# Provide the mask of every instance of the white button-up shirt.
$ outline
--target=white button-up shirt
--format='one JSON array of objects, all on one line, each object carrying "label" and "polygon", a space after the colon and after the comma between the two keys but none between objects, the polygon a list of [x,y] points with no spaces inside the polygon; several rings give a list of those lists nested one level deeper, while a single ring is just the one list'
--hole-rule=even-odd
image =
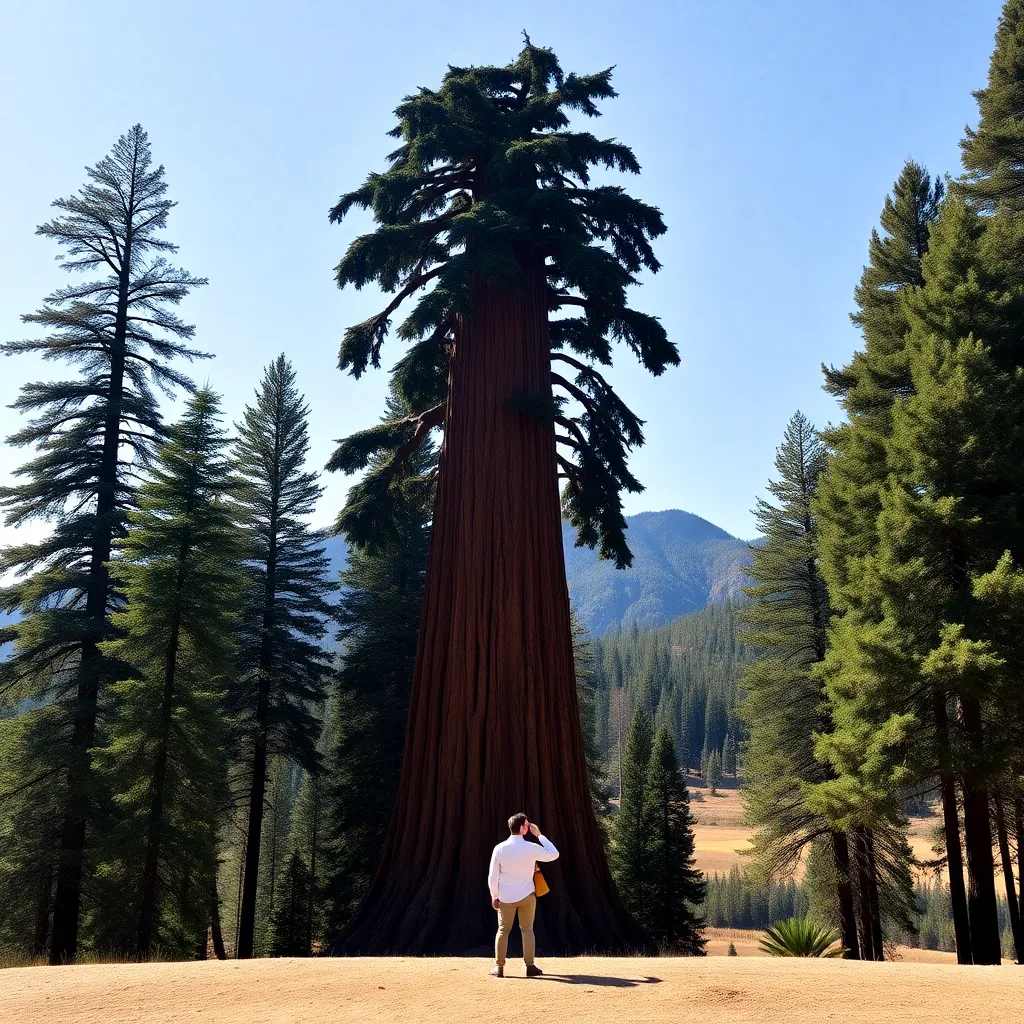
[{"label": "white button-up shirt", "polygon": [[494,847],[489,868],[488,883],[492,900],[496,898],[502,903],[516,903],[526,898],[534,892],[534,870],[536,862],[551,862],[558,858],[559,852],[551,842],[542,835],[538,836],[539,844],[528,841],[522,836],[516,834]]}]

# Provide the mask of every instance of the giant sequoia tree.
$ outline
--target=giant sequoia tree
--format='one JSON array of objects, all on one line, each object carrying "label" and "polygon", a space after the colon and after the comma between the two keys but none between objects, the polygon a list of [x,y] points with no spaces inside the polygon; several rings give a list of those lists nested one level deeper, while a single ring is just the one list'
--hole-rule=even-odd
[{"label": "giant sequoia tree", "polygon": [[99,644],[111,635],[109,616],[121,601],[108,569],[115,540],[123,535],[140,467],[147,463],[163,430],[155,390],[193,387],[171,361],[199,355],[185,345],[194,332],[173,310],[193,287],[206,283],[166,262],[176,247],[161,234],[174,203],[167,198],[163,166],[153,167],[147,134],[136,124],[88,174],[89,181],[79,192],[53,203],[59,214],[37,231],[63,248],[62,267],[88,276],[53,293],[39,310],[22,318],[43,330],[42,336],[1,346],[4,353],[35,353],[76,367],[74,376],[24,385],[14,407],[31,419],[8,443],[36,448],[36,455],[17,471],[18,483],[0,490],[0,502],[8,527],[42,520],[53,527],[45,540],[6,549],[0,556],[0,575],[15,577],[0,593],[0,608],[21,613],[20,624],[0,630],[0,644],[14,640],[14,652],[0,670],[0,695],[34,698],[46,706],[17,752],[22,792],[53,809],[32,819],[31,834],[21,836],[25,858],[0,880],[0,890],[28,885],[38,892],[33,944],[36,954],[49,950],[51,964],[72,961],[77,954],[83,878],[96,801],[90,750],[96,744],[98,709],[112,672]]},{"label": "giant sequoia tree", "polygon": [[396,809],[368,898],[337,946],[342,951],[455,952],[488,942],[494,921],[481,886],[487,857],[510,812],[523,809],[552,832],[572,872],[552,871],[553,895],[541,918],[541,942],[554,950],[623,949],[644,941],[613,890],[590,804],[575,687],[556,482],[565,477],[561,508],[586,543],[621,565],[630,563],[619,494],[640,487],[627,468],[628,450],[642,443],[641,421],[625,407],[593,364],[610,364],[612,341],[623,341],[651,373],[659,374],[679,357],[656,318],[629,308],[625,294],[641,269],[659,269],[649,240],[665,231],[659,212],[612,185],[591,184],[592,167],[636,173],[640,167],[627,146],[568,129],[568,113],[598,114],[596,101],[613,96],[609,70],[589,76],[564,75],[554,55],[527,42],[516,63],[506,67],[450,68],[439,91],[424,89],[401,104],[391,167],[340,200],[331,215],[336,222],[357,206],[371,210],[379,227],[352,244],[336,270],[339,286],[375,284],[395,296],[382,312],[345,333],[339,366],[356,376],[378,364],[393,315],[405,299],[424,290],[396,333],[411,346],[395,368],[395,387],[412,412],[342,441],[329,467],[351,473],[375,465],[352,491],[338,524],[356,544],[386,540],[393,499],[419,478],[404,478],[405,462],[435,427],[444,428],[430,553],[402,776]]}]

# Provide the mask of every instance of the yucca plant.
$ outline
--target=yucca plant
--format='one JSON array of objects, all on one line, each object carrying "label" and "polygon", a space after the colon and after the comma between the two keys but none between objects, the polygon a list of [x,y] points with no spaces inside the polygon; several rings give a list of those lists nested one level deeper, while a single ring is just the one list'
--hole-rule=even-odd
[{"label": "yucca plant", "polygon": [[841,946],[833,946],[839,939],[839,931],[816,924],[805,917],[796,917],[778,922],[768,927],[760,941],[760,948],[771,956],[799,957],[815,957],[838,958],[844,957],[847,951]]}]

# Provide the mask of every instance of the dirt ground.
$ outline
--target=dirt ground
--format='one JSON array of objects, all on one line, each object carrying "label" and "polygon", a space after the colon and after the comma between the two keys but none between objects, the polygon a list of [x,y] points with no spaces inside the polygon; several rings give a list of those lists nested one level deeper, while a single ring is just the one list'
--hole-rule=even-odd
[{"label": "dirt ground", "polygon": [[1017,1020],[1024,997],[1024,971],[1009,967],[969,968],[927,963],[877,964],[818,960],[710,957],[705,959],[584,958],[543,961],[545,978],[524,980],[521,963],[510,962],[505,980],[487,977],[488,962],[474,959],[323,959],[13,968],[0,972],[0,1020],[8,1024],[295,1024],[325,1020],[371,1024],[430,1021],[434,1024],[471,1024],[525,1017],[557,1023],[576,1020],[599,1024],[639,1021],[660,1024],[699,1018],[721,1024],[820,1024],[824,1020],[851,1024],[932,1024],[936,1021],[984,1023]]}]

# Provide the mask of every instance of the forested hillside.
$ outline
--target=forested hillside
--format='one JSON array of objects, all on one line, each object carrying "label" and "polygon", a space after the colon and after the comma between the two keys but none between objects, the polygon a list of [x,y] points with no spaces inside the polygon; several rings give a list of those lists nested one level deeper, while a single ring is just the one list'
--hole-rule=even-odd
[{"label": "forested hillside", "polygon": [[618,625],[663,626],[678,616],[740,597],[746,581],[742,568],[751,561],[748,544],[696,515],[680,510],[641,513],[627,518],[626,538],[634,559],[631,567],[617,570],[613,561],[600,560],[594,550],[575,546],[576,533],[568,523],[563,524],[566,570],[571,599],[582,622],[594,633],[599,635]]},{"label": "forested hillside", "polygon": [[738,635],[739,626],[735,606],[729,602],[679,617],[666,626],[641,630],[635,623],[594,640],[597,696],[597,741],[600,752],[613,770],[635,706],[642,701],[658,726],[668,725],[685,768],[700,769],[710,752],[717,751],[727,772],[734,773],[743,736],[736,712],[739,676],[754,655]]}]

